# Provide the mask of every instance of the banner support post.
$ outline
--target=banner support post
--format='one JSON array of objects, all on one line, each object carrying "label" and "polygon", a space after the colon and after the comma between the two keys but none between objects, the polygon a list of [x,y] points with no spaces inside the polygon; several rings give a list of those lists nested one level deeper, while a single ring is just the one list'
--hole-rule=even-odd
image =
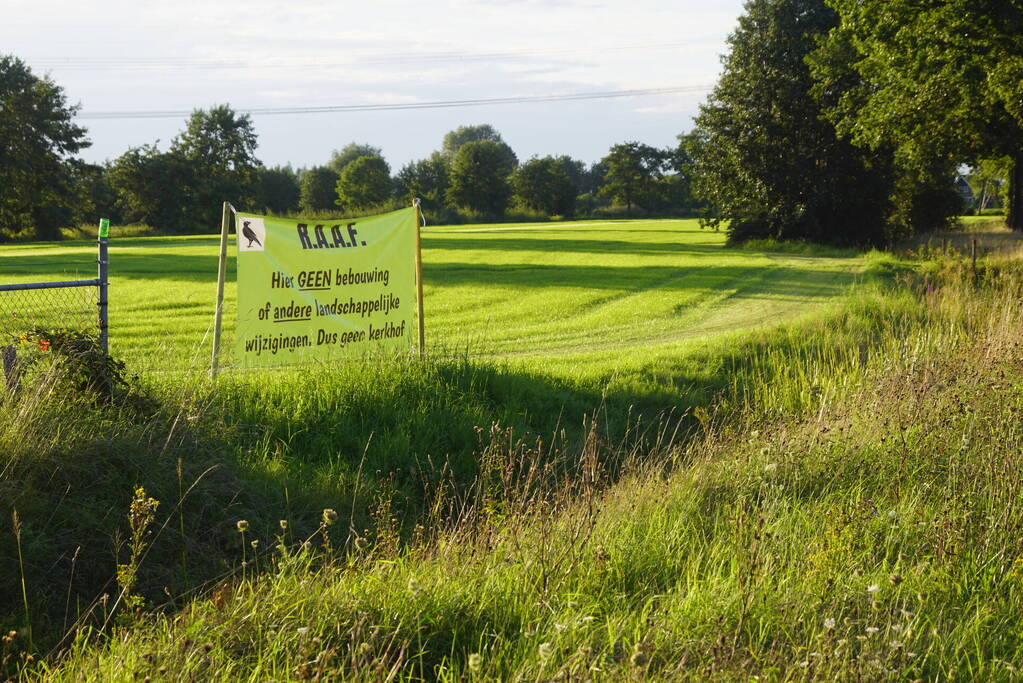
[{"label": "banner support post", "polygon": [[109,282],[109,258],[108,251],[109,219],[102,218],[99,225],[98,236],[98,279],[99,283],[98,294],[99,347],[105,353],[109,353],[109,317],[108,304]]},{"label": "banner support post", "polygon": [[423,223],[422,217],[421,202],[420,198],[414,198],[413,203],[415,210],[417,227],[416,234],[416,279],[418,306],[418,324],[419,346],[419,355],[423,356],[425,352],[424,300],[423,291],[421,235],[421,227]]},{"label": "banner support post", "polygon": [[223,204],[219,256],[217,294],[214,323],[214,330],[212,356],[210,373],[211,377],[216,378],[219,368],[219,356],[221,340],[222,315],[226,269],[229,227],[231,216],[230,212],[232,208],[229,202],[225,201]]}]

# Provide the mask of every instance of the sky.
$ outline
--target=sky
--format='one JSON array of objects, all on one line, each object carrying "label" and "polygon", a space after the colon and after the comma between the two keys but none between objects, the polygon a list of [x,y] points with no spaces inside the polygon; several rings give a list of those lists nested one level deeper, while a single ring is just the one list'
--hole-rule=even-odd
[{"label": "sky", "polygon": [[[535,156],[566,154],[589,163],[603,157],[612,144],[633,140],[665,148],[687,129],[720,72],[720,56],[742,10],[742,0],[359,0],[230,0],[128,1],[4,0],[0,33],[0,53],[13,54],[63,87],[70,103],[80,105],[80,120],[93,144],[81,154],[92,163],[116,158],[130,147],[159,141],[162,150],[182,130],[188,111],[226,103],[239,110],[382,105],[410,106],[442,102],[669,89],[675,92],[627,97],[428,108],[251,115],[259,141],[257,155],[265,165],[307,167],[326,163],[332,151],[354,141],[380,147],[393,171],[440,148],[445,133],[461,125],[491,123],[522,160]],[[171,112],[162,118],[92,118],[140,112]]]}]

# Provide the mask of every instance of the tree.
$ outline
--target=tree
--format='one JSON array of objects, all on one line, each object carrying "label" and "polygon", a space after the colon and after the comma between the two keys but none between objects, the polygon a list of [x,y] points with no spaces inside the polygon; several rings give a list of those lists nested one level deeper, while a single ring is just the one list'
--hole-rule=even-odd
[{"label": "tree", "polygon": [[977,209],[1001,208],[1006,202],[1007,181],[1012,165],[1011,160],[1004,158],[982,159],[972,167],[966,178],[974,195]]},{"label": "tree", "polygon": [[289,166],[279,166],[271,168],[258,168],[254,203],[259,209],[285,215],[299,206],[300,198],[300,188],[297,173]]},{"label": "tree", "polygon": [[597,195],[604,186],[607,169],[606,164],[602,160],[593,163],[590,165],[582,179],[582,183],[580,187],[581,192]]},{"label": "tree", "polygon": [[435,152],[429,158],[407,163],[398,173],[395,179],[398,192],[408,198],[421,198],[427,205],[437,208],[443,206],[449,182],[449,165],[439,152]]},{"label": "tree", "polygon": [[231,201],[243,207],[253,200],[258,167],[262,164],[256,157],[257,138],[249,114],[239,115],[227,105],[219,105],[206,110],[196,108],[188,119],[185,130],[172,141],[170,154],[177,156],[190,167],[191,175],[189,186],[191,225],[190,231],[204,231],[220,225],[222,201]]},{"label": "tree", "polygon": [[612,200],[626,205],[627,211],[631,213],[635,205],[650,206],[656,196],[657,182],[662,176],[665,156],[661,150],[638,142],[629,142],[612,146],[608,155],[600,161],[606,168],[603,185],[600,192]]},{"label": "tree", "polygon": [[503,139],[497,130],[489,124],[477,124],[479,125],[461,126],[447,133],[443,139],[441,153],[448,162],[452,162],[462,146],[470,142],[488,141],[503,143]]},{"label": "tree", "polygon": [[883,243],[886,239],[884,225],[890,187],[890,165],[839,137],[833,124],[821,118],[822,104],[810,94],[814,83],[805,60],[819,39],[837,24],[837,15],[820,0],[749,0],[735,32],[727,39],[730,49],[723,61],[723,75],[696,119],[693,134],[684,143],[692,159],[694,194],[706,203],[704,222],[716,226],[726,221],[731,239],[739,241],[750,238],[802,239],[843,245]]},{"label": "tree", "polygon": [[194,181],[194,170],[189,163],[178,155],[168,152],[161,152],[155,144],[130,148],[115,161],[108,173],[110,186],[117,194],[117,206],[125,221],[150,225],[166,230],[187,230],[194,216],[190,216],[191,203],[190,188]]},{"label": "tree", "polygon": [[110,183],[110,162],[104,165],[90,164],[78,161],[73,166],[72,171],[74,191],[72,222],[76,225],[96,222],[98,218],[109,218],[114,224],[123,223],[123,217],[117,205],[117,194]]},{"label": "tree", "polygon": [[342,170],[336,183],[337,205],[348,211],[365,209],[382,203],[391,197],[391,182],[389,165],[380,156],[363,156],[353,161]]},{"label": "tree", "polygon": [[589,170],[585,163],[579,160],[574,159],[567,155],[561,155],[555,158],[560,166],[570,178],[576,193],[578,194],[586,191],[586,187],[589,181]]},{"label": "tree", "polygon": [[534,157],[517,168],[510,179],[516,196],[524,206],[532,210],[541,212],[549,216],[554,215],[573,216],[577,187],[570,174],[571,160],[566,157],[557,158],[549,156],[541,158]]},{"label": "tree", "polygon": [[89,146],[85,129],[74,124],[73,118],[79,107],[69,105],[62,89],[47,77],[40,78],[34,75],[24,62],[12,56],[0,56],[0,233],[12,234],[31,228],[38,238],[51,239],[59,235],[58,228],[69,220],[69,204],[73,202],[73,159],[79,151]]},{"label": "tree", "polygon": [[849,89],[829,110],[829,115],[858,142],[875,149],[891,144],[902,164],[924,165],[937,156],[952,164],[1005,156],[1011,159],[1007,223],[1013,230],[1023,230],[1023,103],[1019,85],[1023,80],[1023,8],[1019,3],[990,0],[826,0],[839,14],[842,24],[833,30],[815,60],[815,72],[827,85],[834,81],[827,59],[836,52],[854,50],[858,56],[851,66],[857,78],[856,87]]},{"label": "tree", "polygon": [[694,199],[693,192],[694,160],[691,153],[695,140],[694,135],[690,133],[677,135],[678,143],[675,147],[665,150],[665,167],[673,173],[666,173],[659,183],[659,192],[664,208],[673,213],[681,213],[690,215],[699,208],[699,202]]},{"label": "tree", "polygon": [[327,167],[339,174],[351,163],[361,157],[371,157],[373,156],[382,157],[382,149],[368,144],[357,143],[353,141],[340,150],[334,150],[327,164]]},{"label": "tree", "polygon": [[447,197],[450,204],[477,212],[492,215],[501,215],[506,210],[511,193],[511,189],[508,178],[515,166],[509,161],[507,144],[487,140],[467,143],[460,148],[452,164],[449,187]]},{"label": "tree", "polygon": [[303,212],[313,212],[328,211],[336,209],[337,193],[336,189],[338,174],[326,167],[316,167],[301,172],[299,177],[300,191],[300,207]]}]

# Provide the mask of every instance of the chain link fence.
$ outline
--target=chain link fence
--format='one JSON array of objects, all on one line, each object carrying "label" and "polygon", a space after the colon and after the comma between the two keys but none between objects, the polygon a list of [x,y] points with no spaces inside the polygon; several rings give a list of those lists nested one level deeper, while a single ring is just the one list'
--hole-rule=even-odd
[{"label": "chain link fence", "polygon": [[87,333],[99,339],[99,320],[97,311],[98,287],[94,286],[57,287],[40,289],[0,289],[0,345],[16,344],[22,336],[34,330],[71,330]]},{"label": "chain link fence", "polygon": [[107,348],[107,327],[108,253],[106,236],[101,236],[98,245],[98,278],[87,280],[23,283],[0,285],[0,357],[6,382],[10,388],[17,382],[18,357],[24,344],[36,343],[45,348],[49,339],[58,334],[75,333],[96,339],[97,346],[105,352]]}]

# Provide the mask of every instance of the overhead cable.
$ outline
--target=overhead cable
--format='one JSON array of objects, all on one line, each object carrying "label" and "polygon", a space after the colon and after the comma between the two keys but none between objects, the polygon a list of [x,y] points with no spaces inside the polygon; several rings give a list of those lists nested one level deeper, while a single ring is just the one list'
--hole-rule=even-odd
[{"label": "overhead cable", "polygon": [[[237,112],[255,116],[361,112],[453,108],[493,105],[606,99],[704,92],[713,89],[712,85],[674,87],[593,92],[583,93],[472,99],[381,104],[362,104],[323,106],[256,108],[235,108]],[[76,118],[83,120],[175,118],[188,117],[193,110],[152,110],[148,111],[85,111],[78,113]]]}]

